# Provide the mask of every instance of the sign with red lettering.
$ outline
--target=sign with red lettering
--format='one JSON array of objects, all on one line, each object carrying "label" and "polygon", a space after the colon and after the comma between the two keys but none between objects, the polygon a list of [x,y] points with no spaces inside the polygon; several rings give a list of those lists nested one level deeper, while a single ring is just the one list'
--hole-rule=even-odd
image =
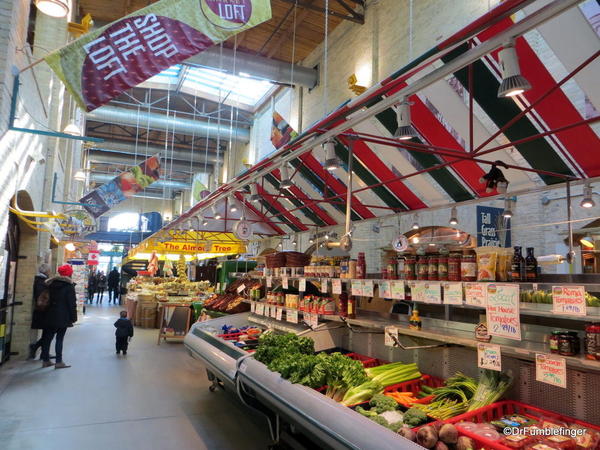
[{"label": "sign with red lettering", "polygon": [[587,313],[587,308],[585,296],[585,288],[582,286],[553,286],[552,291],[553,307],[552,311],[557,314],[580,316],[585,316]]},{"label": "sign with red lettering", "polygon": [[240,32],[253,27],[271,18],[270,0],[161,0],[86,35],[66,46],[48,55],[45,60],[63,82],[81,108],[90,111],[106,103],[126,90],[135,86],[166,69]]},{"label": "sign with red lettering", "polygon": [[566,388],[567,386],[566,359],[564,358],[543,354],[536,354],[536,381],[542,382],[556,386]]},{"label": "sign with red lettering", "polygon": [[517,340],[521,340],[520,316],[519,304],[520,298],[518,285],[489,283],[487,286],[487,302],[486,313],[488,333],[493,336],[497,336]]}]

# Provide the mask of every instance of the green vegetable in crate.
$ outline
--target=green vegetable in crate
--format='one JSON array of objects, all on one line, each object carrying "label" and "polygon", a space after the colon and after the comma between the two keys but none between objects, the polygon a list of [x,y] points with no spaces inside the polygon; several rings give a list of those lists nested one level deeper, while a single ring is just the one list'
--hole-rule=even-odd
[{"label": "green vegetable in crate", "polygon": [[360,385],[350,388],[346,393],[341,403],[346,406],[349,406],[363,402],[368,401],[375,395],[382,392],[383,388],[381,384],[377,382],[372,381],[368,381]]},{"label": "green vegetable in crate", "polygon": [[371,409],[367,410],[365,409],[361,406],[357,406],[355,409],[355,411],[362,415],[366,417],[374,417],[378,415],[378,413]]},{"label": "green vegetable in crate", "polygon": [[495,402],[500,399],[510,386],[513,378],[509,375],[501,372],[490,370],[484,370],[480,378],[479,383],[473,397],[470,402],[468,411],[470,411],[486,406]]},{"label": "green vegetable in crate", "polygon": [[256,360],[268,365],[277,358],[294,354],[304,354],[313,355],[315,351],[313,339],[301,337],[291,333],[280,335],[273,333],[263,333],[259,339],[259,344],[257,350],[253,355]]},{"label": "green vegetable in crate", "polygon": [[444,399],[432,402],[428,405],[416,404],[412,407],[419,409],[427,415],[439,420],[444,420],[466,412],[468,407],[468,402],[455,400],[451,400],[446,398]]},{"label": "green vegetable in crate", "polygon": [[370,401],[371,410],[375,410],[379,414],[383,413],[387,411],[393,411],[397,409],[398,403],[394,399],[383,394],[375,394]]},{"label": "green vegetable in crate", "polygon": [[412,428],[419,426],[427,422],[428,418],[426,414],[422,411],[414,407],[408,409],[404,414],[403,420],[405,425],[407,425]]},{"label": "green vegetable in crate", "polygon": [[343,400],[348,390],[365,382],[368,380],[363,367],[361,363],[341,354],[342,353],[336,352],[321,360],[319,369],[324,371],[327,388],[326,395],[331,398],[339,402]]},{"label": "green vegetable in crate", "polygon": [[367,376],[385,387],[422,377],[418,369],[417,365],[413,363],[409,364],[405,364],[400,362],[397,362],[366,369]]}]

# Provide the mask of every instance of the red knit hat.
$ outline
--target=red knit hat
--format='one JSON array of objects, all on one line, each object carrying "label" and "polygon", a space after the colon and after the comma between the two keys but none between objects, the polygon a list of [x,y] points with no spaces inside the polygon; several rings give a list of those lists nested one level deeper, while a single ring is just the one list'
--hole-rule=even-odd
[{"label": "red knit hat", "polygon": [[58,273],[62,276],[66,277],[70,277],[73,273],[73,269],[71,265],[67,264],[58,267]]}]

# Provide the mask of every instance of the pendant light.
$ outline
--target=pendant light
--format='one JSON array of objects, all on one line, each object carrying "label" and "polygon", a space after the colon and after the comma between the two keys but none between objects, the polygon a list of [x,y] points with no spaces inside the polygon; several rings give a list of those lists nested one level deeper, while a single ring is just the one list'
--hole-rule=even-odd
[{"label": "pendant light", "polygon": [[400,140],[408,140],[412,138],[417,136],[416,130],[414,128],[411,124],[410,102],[405,97],[402,102],[398,105],[396,110],[397,118],[397,129],[394,135],[394,137]]},{"label": "pendant light", "polygon": [[74,136],[81,136],[81,130],[79,126],[73,121],[72,121],[64,128],[63,133],[66,134]]},{"label": "pendant light", "polygon": [[511,97],[522,94],[524,92],[531,89],[531,85],[527,79],[521,75],[518,57],[515,47],[514,39],[510,41],[510,42],[504,45],[503,49],[499,52],[499,56],[503,78],[498,91],[498,97],[500,98]]},{"label": "pendant light", "polygon": [[502,216],[505,218],[510,218],[513,216],[512,207],[512,202],[511,200],[507,198],[505,201],[504,209],[502,213]]},{"label": "pendant light", "polygon": [[583,195],[584,197],[580,204],[581,207],[586,208],[591,208],[595,206],[595,203],[592,197],[593,197],[592,187],[590,183],[589,182],[584,185],[583,191]]},{"label": "pendant light", "polygon": [[217,205],[213,205],[211,208],[213,214],[213,218],[217,220],[221,219],[222,218],[221,214],[217,211],[216,206]]},{"label": "pendant light", "polygon": [[458,223],[457,215],[457,211],[456,207],[452,207],[450,217],[449,224],[452,225],[457,225]]},{"label": "pendant light", "polygon": [[205,218],[203,218],[202,221],[202,226],[204,227],[208,226],[208,220]]},{"label": "pendant light", "polygon": [[251,202],[256,203],[260,201],[261,199],[260,195],[258,193],[258,188],[256,183],[252,183],[251,185],[250,183],[250,194],[251,192],[250,200]]},{"label": "pendant light", "polygon": [[293,185],[290,178],[289,173],[289,168],[287,163],[284,163],[280,168],[281,181],[280,184],[280,189],[288,189],[292,187]]},{"label": "pendant light", "polygon": [[340,167],[340,163],[335,153],[335,145],[333,141],[328,141],[323,144],[323,148],[325,152],[325,162],[324,166],[326,170],[330,171],[334,171]]},{"label": "pendant light", "polygon": [[238,211],[238,208],[235,201],[232,197],[229,197],[228,200],[229,207],[229,211],[230,213],[234,213]]},{"label": "pendant light", "polygon": [[414,230],[418,230],[420,227],[418,223],[418,215],[415,215],[414,224],[413,222],[412,229]]},{"label": "pendant light", "polygon": [[67,4],[64,0],[35,0],[35,4],[38,10],[44,14],[53,17],[59,18],[66,17],[69,12],[69,8]]}]

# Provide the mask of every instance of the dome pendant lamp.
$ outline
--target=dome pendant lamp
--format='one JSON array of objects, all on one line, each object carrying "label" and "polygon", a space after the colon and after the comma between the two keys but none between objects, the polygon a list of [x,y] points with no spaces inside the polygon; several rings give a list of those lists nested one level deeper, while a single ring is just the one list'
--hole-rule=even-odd
[{"label": "dome pendant lamp", "polygon": [[499,56],[503,78],[498,91],[498,98],[512,97],[521,94],[526,91],[531,89],[531,85],[527,79],[521,75],[518,57],[514,44],[515,46],[514,40],[506,44],[503,49],[499,52]]}]

